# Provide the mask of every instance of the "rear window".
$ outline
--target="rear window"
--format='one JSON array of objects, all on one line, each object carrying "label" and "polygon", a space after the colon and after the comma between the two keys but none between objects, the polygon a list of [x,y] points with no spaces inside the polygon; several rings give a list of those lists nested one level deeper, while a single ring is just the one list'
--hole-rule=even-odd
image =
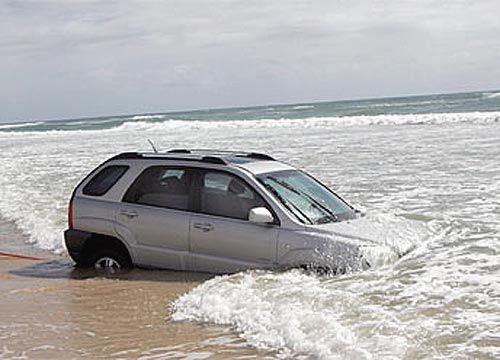
[{"label": "rear window", "polygon": [[113,165],[115,166],[109,166],[103,169],[96,174],[88,183],[84,188],[82,192],[86,195],[95,196],[101,196],[108,192],[111,188],[125,173],[129,167],[125,166]]}]

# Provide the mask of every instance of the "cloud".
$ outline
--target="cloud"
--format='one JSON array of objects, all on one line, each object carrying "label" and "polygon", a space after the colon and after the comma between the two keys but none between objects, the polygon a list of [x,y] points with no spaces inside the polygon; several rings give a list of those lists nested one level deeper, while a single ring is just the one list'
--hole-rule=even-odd
[{"label": "cloud", "polygon": [[206,0],[162,1],[48,1],[4,1],[0,3],[0,66],[3,74],[0,86],[0,120],[68,117],[280,102],[287,102],[464,90],[497,87],[500,71],[496,63],[500,47],[500,24],[496,19],[500,6],[497,0],[470,1],[368,1],[326,0],[313,2],[293,0],[262,1]]}]

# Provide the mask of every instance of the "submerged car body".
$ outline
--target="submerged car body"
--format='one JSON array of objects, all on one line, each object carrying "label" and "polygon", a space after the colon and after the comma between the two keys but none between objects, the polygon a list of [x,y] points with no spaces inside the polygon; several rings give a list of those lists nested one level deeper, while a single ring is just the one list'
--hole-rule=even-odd
[{"label": "submerged car body", "polygon": [[336,230],[336,224],[357,219],[360,215],[348,204],[324,185],[306,173],[264,154],[181,149],[160,153],[124,153],[107,160],[88,175],[74,190],[69,207],[69,229],[65,231],[66,246],[70,255],[78,265],[104,268],[137,265],[141,266],[218,273],[229,273],[251,268],[316,267],[341,272],[350,267],[367,266],[360,252],[363,241]]}]

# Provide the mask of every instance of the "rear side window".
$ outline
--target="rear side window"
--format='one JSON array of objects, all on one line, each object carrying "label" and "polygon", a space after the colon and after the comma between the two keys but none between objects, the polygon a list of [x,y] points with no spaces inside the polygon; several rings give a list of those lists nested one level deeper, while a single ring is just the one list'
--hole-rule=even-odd
[{"label": "rear side window", "polygon": [[124,202],[181,210],[187,210],[189,207],[189,193],[191,182],[191,172],[185,169],[164,167],[162,166],[154,166],[147,169],[139,176],[126,193],[123,199]]},{"label": "rear side window", "polygon": [[108,192],[111,188],[125,173],[129,168],[128,166],[115,165],[106,167],[97,173],[87,184],[83,189],[83,194],[93,196],[101,196]]}]

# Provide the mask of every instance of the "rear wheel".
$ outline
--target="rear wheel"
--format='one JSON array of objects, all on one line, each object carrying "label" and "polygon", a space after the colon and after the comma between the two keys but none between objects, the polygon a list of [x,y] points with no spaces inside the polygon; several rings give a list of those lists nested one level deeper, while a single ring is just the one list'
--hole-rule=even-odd
[{"label": "rear wheel", "polygon": [[128,256],[120,251],[115,249],[96,249],[88,258],[86,262],[88,267],[92,267],[97,271],[109,273],[113,273],[128,269],[132,267],[132,264]]}]

